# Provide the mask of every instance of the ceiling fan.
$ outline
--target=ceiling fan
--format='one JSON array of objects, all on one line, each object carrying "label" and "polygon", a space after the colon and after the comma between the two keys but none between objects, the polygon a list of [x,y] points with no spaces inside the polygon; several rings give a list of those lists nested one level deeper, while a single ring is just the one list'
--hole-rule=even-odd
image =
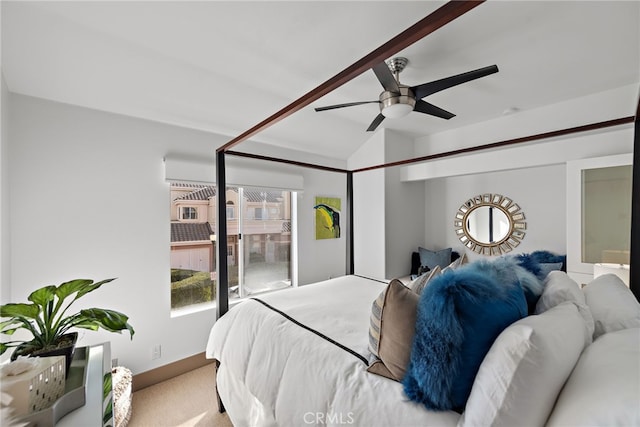
[{"label": "ceiling fan", "polygon": [[413,111],[431,115],[448,120],[456,115],[425,101],[422,98],[448,88],[498,72],[498,67],[493,65],[415,86],[402,85],[399,80],[399,74],[407,65],[409,59],[402,57],[397,57],[385,62],[380,63],[372,68],[376,76],[384,88],[377,101],[366,101],[347,103],[315,108],[317,112],[340,108],[372,103],[379,103],[380,111],[366,131],[374,131],[385,118],[398,118],[404,116]]}]

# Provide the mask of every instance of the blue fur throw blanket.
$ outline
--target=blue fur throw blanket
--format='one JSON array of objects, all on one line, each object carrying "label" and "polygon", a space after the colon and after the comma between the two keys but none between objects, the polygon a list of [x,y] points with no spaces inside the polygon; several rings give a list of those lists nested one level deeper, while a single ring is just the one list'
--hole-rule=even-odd
[{"label": "blue fur throw blanket", "polygon": [[539,286],[529,286],[523,285],[529,308],[529,314],[533,313],[537,302],[542,292],[544,285],[544,281],[550,270],[559,268],[563,271],[566,271],[566,255],[556,255],[548,251],[540,250],[535,251],[530,254],[519,254],[509,258],[514,260],[522,267],[537,278],[540,284]]},{"label": "blue fur throw blanket", "polygon": [[492,263],[486,262],[476,262],[444,273],[427,286],[421,296],[417,311],[416,330],[407,372],[402,381],[405,393],[411,400],[421,403],[429,409],[463,411],[480,364],[496,338],[509,325],[527,315],[527,303],[517,274],[510,270],[511,263],[501,261]]},{"label": "blue fur throw blanket", "polygon": [[541,266],[540,264],[550,264],[561,263],[561,271],[566,271],[566,255],[557,255],[545,250],[538,250],[540,251],[535,251],[530,254],[524,254],[514,255],[520,265],[536,275],[539,279],[544,280],[543,273],[548,273]]},{"label": "blue fur throw blanket", "polygon": [[537,302],[543,291],[544,287],[543,281],[531,271],[521,265],[521,258],[512,256],[503,256],[492,262],[482,260],[477,262],[475,266],[477,269],[491,275],[503,285],[518,283],[523,290],[527,303],[529,315],[534,312]]}]

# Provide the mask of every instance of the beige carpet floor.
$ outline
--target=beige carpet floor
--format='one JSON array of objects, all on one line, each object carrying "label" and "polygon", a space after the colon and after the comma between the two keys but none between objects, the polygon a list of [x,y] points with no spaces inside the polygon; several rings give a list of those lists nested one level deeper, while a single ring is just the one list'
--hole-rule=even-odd
[{"label": "beige carpet floor", "polygon": [[211,364],[179,376],[135,392],[132,398],[132,414],[128,427],[233,427],[227,415],[219,413],[217,409],[215,390],[215,366]]}]

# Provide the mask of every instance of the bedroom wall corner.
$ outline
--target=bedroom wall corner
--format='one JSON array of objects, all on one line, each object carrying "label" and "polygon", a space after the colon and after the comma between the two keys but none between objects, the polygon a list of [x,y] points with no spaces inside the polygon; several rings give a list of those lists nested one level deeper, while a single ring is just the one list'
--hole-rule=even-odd
[{"label": "bedroom wall corner", "polygon": [[[388,279],[409,275],[411,264],[411,254],[421,244],[424,233],[424,182],[401,182],[401,167],[391,167],[354,173],[354,217],[358,219],[354,227],[354,257],[356,274],[379,279]],[[397,132],[382,128],[359,150],[348,161],[351,169],[401,160],[413,157],[413,147],[412,140]]]},{"label": "bedroom wall corner", "polygon": [[[423,237],[425,233],[425,199],[424,182],[402,182],[401,177],[402,168],[400,166],[385,168],[385,207],[386,211],[385,220],[386,234],[385,257],[385,277],[389,279],[408,275],[411,270],[411,254],[424,244]],[[385,145],[385,162],[392,162],[414,157],[412,139],[392,130],[386,130]]]}]

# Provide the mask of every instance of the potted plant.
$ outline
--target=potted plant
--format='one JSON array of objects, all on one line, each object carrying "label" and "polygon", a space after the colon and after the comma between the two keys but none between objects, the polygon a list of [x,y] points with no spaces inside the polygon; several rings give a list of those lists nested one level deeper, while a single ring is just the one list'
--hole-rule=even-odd
[{"label": "potted plant", "polygon": [[66,355],[66,366],[68,374],[78,332],[68,332],[72,328],[79,328],[93,330],[103,329],[119,333],[124,330],[128,330],[132,339],[135,332],[133,328],[128,322],[128,316],[116,311],[96,308],[83,309],[74,314],[67,314],[69,307],[77,300],[83,296],[114,280],[113,278],[97,282],[87,279],[77,279],[63,283],[56,287],[52,285],[43,287],[32,292],[28,297],[29,303],[11,303],[0,306],[0,316],[3,320],[0,324],[0,333],[10,335],[20,329],[27,329],[34,337],[29,341],[10,341],[0,343],[0,355],[10,348],[15,347],[10,360],[14,360],[19,356]]}]

